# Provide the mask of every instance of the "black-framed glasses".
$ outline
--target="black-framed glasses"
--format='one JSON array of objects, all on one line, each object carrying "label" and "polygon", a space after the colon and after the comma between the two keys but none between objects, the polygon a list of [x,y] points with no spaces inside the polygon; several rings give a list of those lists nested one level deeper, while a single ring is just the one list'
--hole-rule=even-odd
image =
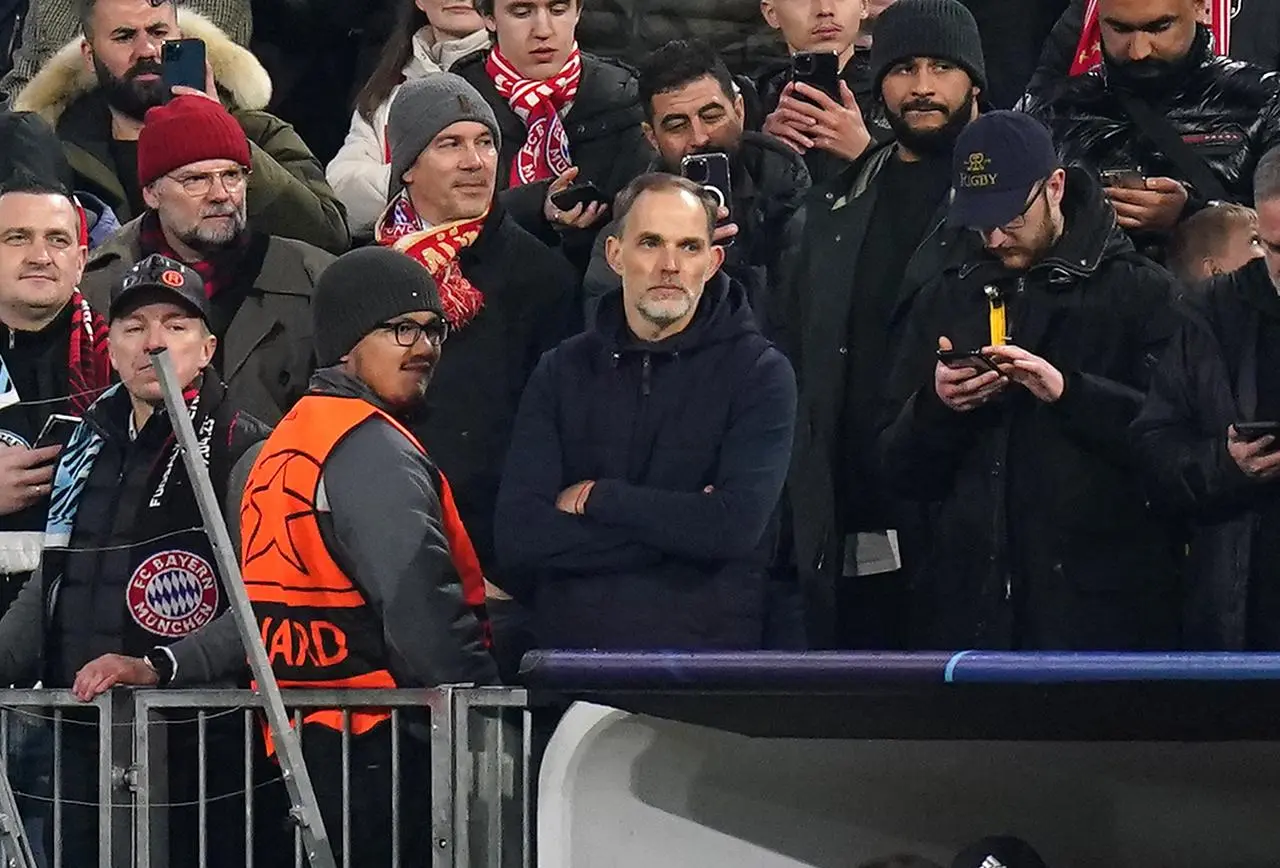
[{"label": "black-framed glasses", "polygon": [[987,229],[973,229],[976,233],[984,239],[997,229],[1006,234],[1023,228],[1027,222],[1027,215],[1032,208],[1044,195],[1047,189],[1049,179],[1045,178],[1038,182],[1033,192],[1020,213],[1005,224]]},{"label": "black-framed glasses", "polygon": [[252,172],[248,167],[237,167],[235,168],[217,172],[201,173],[178,177],[171,174],[166,176],[180,184],[188,195],[195,197],[204,197],[212,190],[214,180],[220,180],[224,189],[229,193],[234,193],[244,188]]},{"label": "black-framed glasses", "polygon": [[428,344],[435,348],[440,348],[447,338],[450,332],[449,321],[442,319],[435,319],[425,323],[420,323],[410,320],[381,324],[379,329],[392,333],[397,344],[402,347],[413,347],[420,337],[425,338]]}]

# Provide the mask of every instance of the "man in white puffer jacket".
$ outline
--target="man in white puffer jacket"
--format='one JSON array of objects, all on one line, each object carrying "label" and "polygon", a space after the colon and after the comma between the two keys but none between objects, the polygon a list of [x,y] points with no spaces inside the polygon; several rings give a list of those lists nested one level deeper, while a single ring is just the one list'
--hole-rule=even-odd
[{"label": "man in white puffer jacket", "polygon": [[345,142],[326,170],[327,179],[347,209],[350,230],[354,238],[370,237],[374,223],[386,208],[390,169],[389,151],[386,138],[389,106],[402,83],[436,72],[447,71],[457,59],[489,46],[490,37],[470,0],[401,0],[405,5],[375,71],[357,98],[357,105]]}]

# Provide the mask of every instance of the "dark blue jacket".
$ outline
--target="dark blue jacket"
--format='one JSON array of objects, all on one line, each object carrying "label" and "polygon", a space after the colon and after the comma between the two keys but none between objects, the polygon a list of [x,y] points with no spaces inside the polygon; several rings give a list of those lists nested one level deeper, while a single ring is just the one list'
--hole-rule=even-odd
[{"label": "dark blue jacket", "polygon": [[[718,274],[707,286],[690,327],[659,343],[640,342],[626,329],[620,292],[603,299],[594,329],[570,339],[543,356],[523,395],[497,505],[495,541],[511,591],[533,599],[541,648],[761,648],[766,550],[761,541],[786,475],[794,427],[796,388],[790,362],[759,333],[741,288]],[[558,492],[582,480],[596,480],[581,517],[561,512],[554,506]]]}]

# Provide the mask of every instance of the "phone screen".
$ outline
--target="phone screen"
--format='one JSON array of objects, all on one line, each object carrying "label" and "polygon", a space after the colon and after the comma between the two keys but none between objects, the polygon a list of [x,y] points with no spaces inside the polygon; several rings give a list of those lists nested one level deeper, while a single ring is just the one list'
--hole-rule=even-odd
[{"label": "phone screen", "polygon": [[46,421],[32,448],[39,449],[54,445],[61,445],[65,447],[70,441],[71,436],[81,420],[77,417],[60,414],[52,414]]},{"label": "phone screen", "polygon": [[999,369],[991,359],[979,351],[939,350],[938,357],[942,364],[951,369],[963,369],[967,368],[974,369],[979,372],[993,371],[998,373]]}]

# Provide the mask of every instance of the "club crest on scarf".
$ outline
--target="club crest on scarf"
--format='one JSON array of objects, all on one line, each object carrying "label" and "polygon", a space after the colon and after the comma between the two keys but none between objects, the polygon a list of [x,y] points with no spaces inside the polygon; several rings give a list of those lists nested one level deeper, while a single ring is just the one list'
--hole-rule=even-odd
[{"label": "club crest on scarf", "polygon": [[407,191],[402,191],[385,211],[375,227],[376,243],[402,252],[421,263],[435,279],[445,316],[454,330],[461,330],[478,315],[484,303],[484,296],[463,274],[458,259],[460,252],[475,242],[482,230],[488,211],[476,218],[461,220],[435,227],[426,227],[414,208]]},{"label": "club crest on scarf", "polygon": [[511,169],[510,186],[517,186],[556,177],[572,167],[568,136],[559,113],[576,98],[582,71],[580,51],[575,43],[565,64],[555,76],[542,81],[525,79],[494,45],[486,62],[486,70],[500,96],[508,101],[510,108],[526,124],[526,141],[518,153]]}]

